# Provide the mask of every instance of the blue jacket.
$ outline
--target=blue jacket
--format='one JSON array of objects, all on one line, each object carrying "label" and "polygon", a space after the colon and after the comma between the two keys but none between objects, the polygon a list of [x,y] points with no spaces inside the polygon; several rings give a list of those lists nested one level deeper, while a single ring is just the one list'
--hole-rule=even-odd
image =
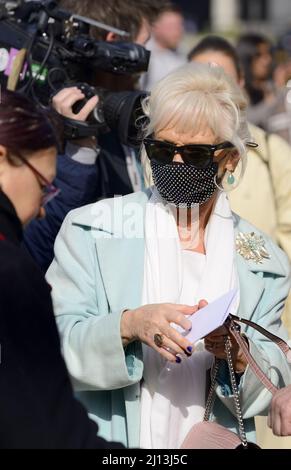
[{"label": "blue jacket", "polygon": [[[134,309],[141,305],[144,262],[143,222],[148,193],[141,192],[124,197],[100,202],[72,212],[67,217],[57,238],[55,248],[55,258],[47,274],[47,279],[51,286],[55,312],[62,343],[64,357],[79,397],[99,426],[101,435],[109,439],[119,440],[128,446],[136,447],[139,443],[140,409],[140,384],[143,374],[142,348],[139,342],[132,343],[124,350],[120,335],[120,319],[124,309]],[[280,319],[286,297],[290,288],[289,262],[285,254],[268,238],[263,235],[270,258],[259,264],[246,260],[237,253],[237,262],[241,293],[239,314],[260,324],[283,338],[288,338]],[[290,370],[285,358],[279,348],[255,331],[247,328],[251,353],[274,383],[281,386],[290,381]],[[240,383],[240,390],[243,414],[248,437],[254,441],[254,415],[266,414],[271,397],[247,367]],[[227,380],[217,387],[217,396],[214,413],[219,423],[226,425],[230,429],[236,429],[233,401],[228,393]],[[140,211],[140,237],[130,238],[118,237],[118,233],[129,220],[133,210]],[[234,215],[236,233],[260,232],[247,222]],[[101,226],[100,215],[106,211],[108,222]]]},{"label": "blue jacket", "polygon": [[53,249],[56,237],[67,214],[72,210],[82,206],[96,201],[98,197],[97,168],[96,164],[86,165],[75,161],[65,155],[59,155],[57,161],[57,176],[54,184],[61,189],[61,193],[46,205],[46,217],[41,220],[35,220],[31,222],[24,232],[24,243],[31,256],[45,273],[53,259]]}]

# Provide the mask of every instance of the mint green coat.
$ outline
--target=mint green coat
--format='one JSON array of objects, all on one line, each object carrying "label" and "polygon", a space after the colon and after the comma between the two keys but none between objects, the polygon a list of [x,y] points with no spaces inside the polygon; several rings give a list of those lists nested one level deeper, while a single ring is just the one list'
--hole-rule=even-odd
[{"label": "mint green coat", "polygon": [[[139,342],[132,343],[124,350],[120,335],[120,321],[123,309],[136,309],[141,303],[144,260],[144,242],[143,235],[144,212],[149,196],[149,192],[140,192],[121,198],[104,201],[72,211],[64,222],[55,244],[55,258],[47,274],[47,280],[51,286],[56,317],[61,339],[64,357],[78,397],[87,408],[90,416],[98,422],[101,436],[122,442],[127,446],[136,448],[139,444],[140,410],[140,384],[143,374],[142,348]],[[237,253],[237,262],[241,293],[239,314],[260,324],[283,338],[287,337],[280,318],[285,299],[290,288],[289,265],[287,257],[267,236],[263,235],[270,258],[259,264],[246,260]],[[251,329],[246,329],[249,339],[251,352],[275,384],[283,385],[290,382],[290,368],[278,347]],[[248,436],[253,439],[254,424],[253,417],[258,414],[266,414],[271,398],[269,393],[261,385],[248,367],[241,380],[240,389],[242,408]],[[228,393],[228,387],[222,383],[217,389],[217,398],[214,413],[219,422],[234,430],[236,423],[232,400]],[[121,223],[126,222],[130,228],[130,210],[139,209],[140,238],[123,238],[117,234]],[[247,222],[234,215],[236,233],[260,232]],[[100,224],[100,212],[105,206],[108,211],[106,223]],[[120,204],[127,205],[123,212]]]}]

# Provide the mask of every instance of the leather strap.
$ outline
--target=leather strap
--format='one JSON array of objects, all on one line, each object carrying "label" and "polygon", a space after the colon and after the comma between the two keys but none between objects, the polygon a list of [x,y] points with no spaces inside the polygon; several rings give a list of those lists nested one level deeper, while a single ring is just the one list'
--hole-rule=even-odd
[{"label": "leather strap", "polygon": [[271,333],[256,323],[249,320],[238,317],[234,315],[230,314],[229,317],[233,320],[247,325],[250,326],[275,343],[276,343],[278,347],[282,350],[286,357],[288,362],[291,363],[291,350],[287,343],[284,340],[277,336]]},{"label": "leather strap", "polygon": [[247,345],[239,331],[240,327],[236,322],[240,322],[251,326],[276,344],[286,356],[289,363],[291,354],[291,350],[288,345],[285,341],[269,332],[262,327],[255,323],[249,320],[242,319],[233,315],[229,315],[229,317],[225,324],[225,325],[240,347],[243,354],[246,360],[254,373],[260,381],[273,395],[278,389],[271,381],[267,376],[262,370],[250,353]]}]

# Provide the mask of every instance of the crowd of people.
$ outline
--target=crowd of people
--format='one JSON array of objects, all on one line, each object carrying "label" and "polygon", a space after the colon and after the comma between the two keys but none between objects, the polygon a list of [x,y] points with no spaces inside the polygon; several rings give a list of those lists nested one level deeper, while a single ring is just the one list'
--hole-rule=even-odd
[{"label": "crowd of people", "polygon": [[[18,92],[2,90],[0,106],[0,332],[1,355],[0,374],[0,448],[113,448],[179,449],[194,425],[204,421],[208,391],[216,386],[211,419],[238,435],[241,429],[233,396],[232,375],[228,373],[229,352],[240,400],[241,418],[248,441],[277,446],[291,435],[291,364],[271,336],[267,338],[245,325],[240,332],[243,347],[238,345],[224,325],[193,343],[186,337],[191,327],[191,317],[223,295],[233,290],[232,314],[255,323],[287,342],[291,335],[290,265],[291,257],[291,129],[276,118],[285,106],[289,64],[276,67],[271,40],[257,34],[243,34],[235,46],[220,36],[205,36],[184,56],[178,48],[183,34],[183,13],[168,1],[140,0],[60,0],[62,8],[129,32],[129,41],[150,47],[152,54],[148,73],[141,77],[97,71],[90,84],[112,91],[132,91],[139,87],[151,92],[142,100],[143,123],[140,149],[123,144],[115,131],[63,142],[54,114],[85,122],[98,103],[98,95],[91,98],[77,114],[73,106],[85,97],[77,86],[64,88],[54,95],[50,109],[41,109],[33,100]],[[243,349],[247,349],[278,390],[272,398],[248,365]],[[120,41],[118,34],[91,28],[92,37],[105,41]],[[268,426],[278,441],[263,439]],[[210,384],[216,369],[216,381]]]}]

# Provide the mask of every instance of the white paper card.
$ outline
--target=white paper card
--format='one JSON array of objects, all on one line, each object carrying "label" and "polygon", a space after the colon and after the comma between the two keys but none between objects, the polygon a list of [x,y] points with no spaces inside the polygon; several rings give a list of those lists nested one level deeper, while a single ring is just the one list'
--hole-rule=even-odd
[{"label": "white paper card", "polygon": [[231,312],[231,308],[237,294],[237,289],[234,289],[225,294],[187,318],[187,319],[191,321],[192,325],[191,331],[184,336],[192,343],[194,343],[203,338],[218,328],[223,325],[228,316]]}]

